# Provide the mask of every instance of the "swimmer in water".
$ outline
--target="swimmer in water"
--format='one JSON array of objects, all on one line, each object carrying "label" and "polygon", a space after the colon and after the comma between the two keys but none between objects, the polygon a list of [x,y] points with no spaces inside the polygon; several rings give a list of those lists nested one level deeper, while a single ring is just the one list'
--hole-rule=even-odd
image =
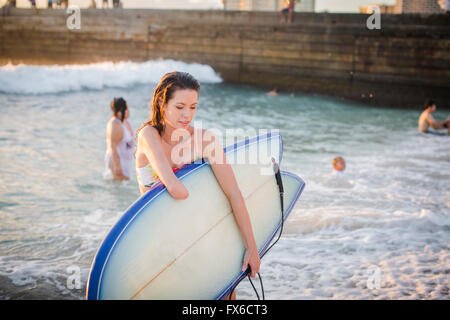
[{"label": "swimmer in water", "polygon": [[343,174],[344,170],[345,170],[346,166],[345,160],[341,157],[337,157],[332,160],[333,167],[333,173],[336,174]]},{"label": "swimmer in water", "polygon": [[432,100],[427,100],[425,103],[425,109],[420,116],[418,122],[418,128],[419,132],[424,133],[432,133],[439,134],[438,132],[429,130],[430,126],[436,130],[443,129],[447,129],[447,134],[450,134],[450,116],[448,116],[446,120],[439,122],[436,121],[432,115],[432,113],[436,111],[436,103]]},{"label": "swimmer in water", "polygon": [[266,94],[269,96],[277,96],[279,91],[279,89],[277,88],[275,88]]}]

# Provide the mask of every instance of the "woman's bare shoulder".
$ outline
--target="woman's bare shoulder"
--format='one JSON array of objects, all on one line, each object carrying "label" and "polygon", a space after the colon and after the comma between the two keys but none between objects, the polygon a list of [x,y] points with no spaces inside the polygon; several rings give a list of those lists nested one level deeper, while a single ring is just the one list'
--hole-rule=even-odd
[{"label": "woman's bare shoulder", "polygon": [[145,125],[139,132],[139,136],[141,137],[146,136],[150,136],[159,135],[157,129],[150,125]]},{"label": "woman's bare shoulder", "polygon": [[141,129],[138,134],[138,140],[140,140],[144,139],[149,142],[154,141],[160,141],[160,136],[157,130],[157,129],[150,125],[147,125]]}]

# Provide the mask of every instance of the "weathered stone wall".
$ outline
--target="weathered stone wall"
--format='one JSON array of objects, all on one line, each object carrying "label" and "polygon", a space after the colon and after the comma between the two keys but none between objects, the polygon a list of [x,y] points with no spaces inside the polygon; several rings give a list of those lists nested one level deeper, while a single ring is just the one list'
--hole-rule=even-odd
[{"label": "weathered stone wall", "polygon": [[433,97],[441,107],[448,107],[450,99],[450,17],[443,15],[383,15],[381,19],[381,30],[368,30],[366,26],[368,15],[354,14],[329,14],[295,13],[293,25],[280,24],[277,13],[267,12],[182,11],[156,10],[117,10],[87,9],[81,11],[81,30],[69,30],[66,25],[67,16],[64,10],[11,9],[9,16],[0,17],[0,64],[12,63],[45,64],[71,64],[129,60],[134,61],[144,61],[149,59],[168,58],[211,65],[228,82],[252,84],[268,88],[275,87],[347,98],[376,105],[403,107],[420,107],[426,97]]},{"label": "weathered stone wall", "polygon": [[438,0],[401,0],[396,2],[399,3],[401,10],[400,12],[405,13],[423,13],[427,14],[434,13],[442,13],[443,10],[439,7]]}]

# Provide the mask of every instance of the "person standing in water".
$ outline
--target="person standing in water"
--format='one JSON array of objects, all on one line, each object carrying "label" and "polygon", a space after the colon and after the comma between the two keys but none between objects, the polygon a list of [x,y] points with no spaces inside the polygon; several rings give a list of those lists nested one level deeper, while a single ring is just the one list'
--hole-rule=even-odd
[{"label": "person standing in water", "polygon": [[111,176],[115,180],[129,180],[131,175],[131,170],[134,160],[134,132],[128,120],[130,114],[128,106],[126,102],[123,98],[114,98],[111,104],[112,115],[107,125],[106,133],[107,143],[107,148],[105,156],[105,177]]},{"label": "person standing in water", "polygon": [[446,120],[440,122],[436,121],[432,115],[436,110],[436,103],[432,100],[425,100],[425,109],[420,116],[418,122],[418,128],[419,132],[424,133],[439,133],[434,131],[429,130],[430,125],[434,130],[443,129],[447,129],[447,133],[450,134],[450,116],[448,116]]},{"label": "person standing in water", "polygon": [[[190,125],[197,111],[200,86],[196,79],[190,74],[183,72],[173,72],[165,74],[156,87],[151,105],[151,119],[137,130],[136,169],[140,191],[142,195],[159,181],[164,185],[171,196],[178,200],[188,199],[189,193],[187,189],[174,173],[185,164],[193,162],[198,159],[204,159],[208,161],[219,184],[230,203],[237,225],[241,231],[246,249],[243,261],[242,270],[251,269],[251,277],[255,277],[260,268],[260,259],[249,216],[244,199],[241,193],[232,169],[227,160],[225,154],[217,136],[205,129],[197,129]],[[235,299],[235,291],[224,299]],[[178,149],[178,153],[173,151]]]}]

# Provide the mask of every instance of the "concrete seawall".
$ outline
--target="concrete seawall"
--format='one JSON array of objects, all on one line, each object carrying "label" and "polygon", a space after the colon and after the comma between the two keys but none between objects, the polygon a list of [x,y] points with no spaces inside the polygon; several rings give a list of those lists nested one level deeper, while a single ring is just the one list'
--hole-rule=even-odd
[{"label": "concrete seawall", "polygon": [[128,60],[137,62],[161,58],[209,64],[228,82],[251,84],[267,88],[278,87],[283,89],[341,97],[374,105],[397,107],[421,107],[426,97],[434,98],[440,107],[450,107],[450,16],[440,15],[381,15],[381,30],[370,30],[365,26],[368,15],[352,14],[327,14],[295,13],[293,25],[280,24],[277,13],[265,12],[240,12],[208,11],[81,9],[81,30],[69,30],[66,25],[67,15],[65,10],[52,10],[12,9],[7,16],[0,16],[0,64],[12,63],[41,64],[73,64]]}]

